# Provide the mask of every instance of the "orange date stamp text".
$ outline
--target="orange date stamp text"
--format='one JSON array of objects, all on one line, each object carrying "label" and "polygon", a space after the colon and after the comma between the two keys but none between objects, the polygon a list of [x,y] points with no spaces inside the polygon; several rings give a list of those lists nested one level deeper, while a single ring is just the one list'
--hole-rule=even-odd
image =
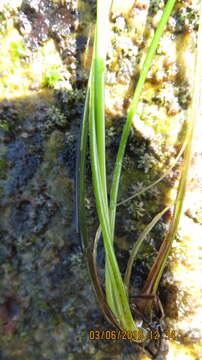
[{"label": "orange date stamp text", "polygon": [[175,340],[177,339],[176,332],[175,330],[169,329],[164,329],[166,330],[160,332],[159,330],[147,330],[146,332],[141,329],[136,330],[132,331],[116,330],[96,330],[92,329],[90,330],[89,331],[89,340],[119,340],[138,341],[152,340],[156,341],[161,339],[170,340]]}]

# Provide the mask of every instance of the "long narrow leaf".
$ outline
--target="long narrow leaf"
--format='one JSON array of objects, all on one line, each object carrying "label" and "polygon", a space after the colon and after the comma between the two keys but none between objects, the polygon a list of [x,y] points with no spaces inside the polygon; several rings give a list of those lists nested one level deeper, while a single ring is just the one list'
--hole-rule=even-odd
[{"label": "long narrow leaf", "polygon": [[[167,235],[161,246],[155,262],[152,267],[149,274],[144,287],[142,291],[143,294],[151,294],[155,295],[157,289],[172,245],[174,239],[177,231],[181,216],[182,212],[187,182],[189,166],[191,157],[193,137],[195,126],[196,120],[199,113],[201,96],[201,92],[200,83],[202,76],[202,70],[201,66],[202,60],[202,46],[201,48],[202,40],[202,3],[200,9],[200,16],[198,37],[196,54],[195,63],[195,69],[193,87],[192,105],[189,114],[190,118],[189,123],[187,134],[187,146],[185,151],[184,160],[184,164],[179,183],[177,193],[171,224]],[[146,304],[147,308],[152,304]]]},{"label": "long narrow leaf", "polygon": [[138,252],[146,237],[160,219],[163,215],[164,213],[168,211],[169,207],[166,207],[152,219],[152,220],[146,227],[143,232],[142,232],[134,245],[132,250],[130,256],[127,266],[124,279],[124,282],[127,289],[129,288],[130,279],[132,270],[132,268],[135,258],[136,257]]},{"label": "long narrow leaf", "polygon": [[[89,83],[88,85],[87,92],[85,101],[84,110],[80,140],[79,147],[79,153],[77,157],[76,188],[76,218],[77,232],[81,234],[81,239],[83,251],[88,245],[88,240],[89,238],[86,223],[87,223],[86,218],[85,200],[86,194],[85,174],[86,162],[87,151],[88,135],[88,128],[89,106]],[[90,79],[89,82],[90,84]]]},{"label": "long narrow leaf", "polygon": [[95,85],[94,78],[94,72],[93,70],[92,75],[90,94],[90,107],[89,114],[90,136],[90,149],[92,168],[93,185],[96,201],[98,214],[102,230],[103,237],[105,248],[106,253],[108,257],[109,275],[112,277],[111,280],[116,289],[116,295],[118,304],[119,303],[121,310],[117,317],[120,322],[120,326],[124,329],[131,330],[135,330],[136,326],[133,320],[129,305],[125,288],[123,283],[111,240],[110,223],[108,214],[108,210],[106,206],[106,202],[104,200],[103,188],[102,186],[100,172],[97,149],[97,142],[95,126],[96,122],[95,120],[94,95],[94,89]]},{"label": "long narrow leaf", "polygon": [[146,78],[157,48],[161,37],[166,25],[173,8],[176,0],[168,0],[159,23],[144,62],[137,85],[135,91],[131,106],[130,107],[128,113],[127,120],[123,129],[115,166],[112,183],[110,201],[110,211],[111,231],[113,236],[114,232],[118,192],[123,158],[127,141],[129,135],[132,122],[136,113],[139,101],[142,91],[144,84]]},{"label": "long narrow leaf", "polygon": [[[90,149],[93,186],[96,201],[96,205],[99,219],[101,225],[106,255],[107,265],[107,283],[111,285],[105,290],[108,291],[113,288],[113,295],[112,300],[117,301],[112,303],[113,310],[116,311],[115,317],[117,318],[120,323],[121,328],[128,330],[135,330],[137,328],[132,316],[126,292],[117,262],[113,246],[113,242],[111,236],[109,212],[107,203],[106,180],[106,173],[102,172],[105,167],[102,163],[105,158],[103,145],[103,141],[99,141],[99,131],[103,131],[104,125],[98,126],[99,121],[104,121],[103,116],[100,116],[99,109],[103,108],[103,96],[99,98],[96,90],[97,86],[102,87],[104,86],[102,79],[105,61],[105,54],[103,55],[100,51],[99,45],[97,43],[98,39],[103,42],[106,40],[104,36],[106,19],[104,20],[101,13],[102,10],[106,17],[107,14],[101,6],[101,0],[98,0],[97,4],[98,11],[97,15],[98,23],[100,22],[99,17],[103,19],[102,27],[97,25],[96,32],[103,30],[102,34],[96,34],[94,47],[95,49],[93,56],[92,67],[92,72],[90,90],[89,121]],[[104,89],[100,90],[100,94],[104,94]],[[107,6],[105,2],[102,4]]]}]

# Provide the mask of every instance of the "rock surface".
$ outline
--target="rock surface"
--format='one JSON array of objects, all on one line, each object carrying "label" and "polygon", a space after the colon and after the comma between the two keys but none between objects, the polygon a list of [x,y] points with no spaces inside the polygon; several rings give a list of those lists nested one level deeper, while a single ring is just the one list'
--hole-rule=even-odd
[{"label": "rock surface", "polygon": [[[0,6],[0,91],[0,204],[1,208],[0,227],[0,360],[60,360],[95,359],[99,360],[146,359],[143,350],[137,345],[127,341],[89,340],[89,331],[111,329],[103,317],[96,303],[75,223],[75,176],[80,124],[83,110],[93,36],[93,25],[95,21],[95,1],[5,0]],[[161,175],[183,142],[181,133],[190,101],[191,84],[184,69],[188,68],[184,54],[189,54],[192,62],[197,26],[197,2],[185,2],[177,7],[169,23],[167,31],[147,80],[137,117],[128,143],[124,164],[121,198],[126,198]],[[196,247],[191,257],[188,249],[192,247],[193,236],[192,229],[201,234],[201,189],[196,186],[195,206],[187,203],[179,237],[176,241],[169,266],[162,279],[159,294],[165,309],[166,321],[160,322],[157,316],[155,326],[176,330],[177,341],[149,341],[145,344],[147,356],[158,359],[200,360],[201,356],[200,339],[200,311],[199,288],[196,281],[192,289],[198,300],[190,296],[190,287],[183,280],[185,269],[189,275],[190,266],[202,274],[198,267],[200,246]],[[118,1],[112,12],[111,27],[111,44],[109,48],[106,82],[106,96],[108,168],[112,169],[126,112],[149,40],[153,33],[163,6],[163,2],[129,1],[123,3]],[[119,209],[117,216],[117,251],[120,268],[124,271],[130,248],[141,231],[157,212],[170,201],[170,192],[179,176],[179,167],[176,166],[160,185]],[[152,231],[136,261],[132,282],[132,293],[143,286],[147,273],[153,262],[168,225],[168,220],[164,217]],[[97,225],[91,188],[89,184],[87,203],[89,214],[89,227],[94,234]],[[173,46],[173,52],[168,56],[165,46]],[[201,178],[198,174],[192,181],[191,186]],[[175,40],[174,46],[170,39],[172,32]],[[87,174],[90,180],[90,169],[88,163]],[[201,150],[199,146],[197,153],[199,159]],[[186,22],[186,10],[190,16]],[[189,239],[184,242],[188,230]],[[179,42],[184,48],[179,51]]]}]

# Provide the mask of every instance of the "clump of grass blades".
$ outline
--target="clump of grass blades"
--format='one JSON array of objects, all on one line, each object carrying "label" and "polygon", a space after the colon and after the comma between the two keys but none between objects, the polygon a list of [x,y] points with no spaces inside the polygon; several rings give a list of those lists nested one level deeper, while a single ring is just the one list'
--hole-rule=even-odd
[{"label": "clump of grass blades", "polygon": [[[157,28],[144,62],[135,91],[122,134],[114,170],[110,194],[110,203],[108,203],[108,194],[106,176],[105,141],[105,120],[104,109],[105,105],[104,96],[104,82],[106,51],[106,40],[108,37],[108,22],[111,2],[107,0],[97,0],[97,18],[93,57],[92,62],[87,91],[81,136],[80,151],[79,178],[78,186],[79,190],[78,208],[81,233],[84,250],[87,255],[89,268],[95,291],[97,298],[102,309],[109,321],[120,328],[126,330],[136,330],[137,326],[132,316],[129,302],[128,293],[121,275],[113,246],[118,192],[122,165],[124,153],[132,122],[138,106],[139,101],[146,77],[153,59],[162,34],[164,30],[176,0],[168,0]],[[90,152],[93,184],[97,211],[101,227],[96,236],[94,247],[89,244],[88,239],[88,232],[86,227],[85,198],[85,169],[88,139],[88,132],[89,134]],[[101,232],[105,249],[106,260],[105,271],[105,295],[100,284],[96,270],[96,249],[98,240]],[[149,224],[139,243],[141,243],[146,235],[162,215],[168,209],[165,209],[156,216],[153,222]],[[129,273],[131,268],[135,256],[129,261]]]},{"label": "clump of grass blades", "polygon": [[[167,235],[162,243],[155,261],[150,271],[141,294],[155,296],[168,256],[179,225],[183,207],[187,184],[188,174],[192,151],[193,139],[194,132],[197,119],[200,114],[201,106],[201,93],[200,84],[202,76],[202,70],[201,66],[202,58],[202,4],[201,2],[200,7],[199,26],[196,52],[194,70],[192,75],[193,79],[192,101],[190,109],[188,113],[188,127],[184,144],[185,149],[184,154],[184,164],[182,169],[178,186],[176,198],[174,204],[172,219],[169,228]],[[151,301],[145,302],[143,311],[146,315],[151,309]]]}]

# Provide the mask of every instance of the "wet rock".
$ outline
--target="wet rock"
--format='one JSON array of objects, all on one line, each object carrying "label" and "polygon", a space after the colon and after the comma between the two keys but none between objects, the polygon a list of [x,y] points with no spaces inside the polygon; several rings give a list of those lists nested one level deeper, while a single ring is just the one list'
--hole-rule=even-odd
[{"label": "wet rock", "polygon": [[9,144],[7,152],[5,155],[5,159],[7,162],[9,169],[8,176],[9,180],[5,184],[5,194],[12,194],[16,192],[21,186],[26,186],[28,181],[35,173],[42,160],[41,145],[41,137],[36,135],[32,139],[29,145],[21,139],[17,139]]},{"label": "wet rock", "polygon": [[[37,357],[43,359],[67,358],[66,354],[76,354],[76,358],[86,353],[86,358],[94,358],[95,344],[89,344],[87,334],[89,324],[93,327],[95,323],[102,324],[103,318],[97,307],[90,285],[85,261],[81,252],[79,240],[75,230],[73,202],[74,188],[75,165],[80,117],[82,113],[84,96],[82,91],[68,93],[55,93],[55,98],[51,100],[51,107],[48,99],[40,98],[33,104],[31,113],[29,101],[14,101],[0,103],[0,108],[3,119],[9,123],[9,129],[1,129],[2,140],[1,147],[1,167],[5,169],[1,175],[2,189],[1,206],[3,215],[0,220],[0,257],[2,264],[0,272],[0,313],[3,317],[4,326],[1,335],[2,359],[33,359]],[[9,298],[19,299],[10,305],[6,305]],[[90,314],[94,314],[92,319],[88,321]],[[16,341],[13,334],[17,334]]]},{"label": "wet rock", "polygon": [[58,42],[62,41],[64,38],[68,37],[75,28],[75,23],[78,18],[76,11],[72,7],[67,5],[63,5],[59,2],[54,4],[51,0],[46,1],[42,0],[36,1],[24,0],[22,3],[21,9],[18,14],[16,25],[19,30],[24,36],[25,41],[27,46],[33,50],[36,50],[39,46],[41,44],[51,38],[55,39]]},{"label": "wet rock", "polygon": [[64,149],[59,153],[58,158],[59,161],[62,161],[65,167],[68,167],[69,171],[69,176],[74,178],[75,176],[76,164],[76,160],[78,148],[78,135],[76,136],[72,134],[67,134],[66,137],[65,141],[66,145]]},{"label": "wet rock", "polygon": [[[96,1],[67,1],[23,0],[20,9],[15,11],[15,25],[22,35],[24,43],[32,50],[32,54],[49,39],[53,39],[63,63],[71,77],[72,91],[62,90],[37,93],[38,88],[35,81],[30,85],[29,90],[36,90],[35,97],[2,101],[0,107],[1,201],[2,215],[0,219],[0,260],[2,265],[0,269],[0,319],[4,324],[0,339],[1,352],[0,357],[4,360],[32,360],[39,359],[44,360],[111,359],[116,360],[138,358],[142,350],[135,344],[128,342],[89,342],[88,333],[90,329],[106,330],[110,327],[103,317],[96,303],[90,283],[85,257],[82,253],[78,236],[75,226],[75,175],[80,123],[82,118],[88,72],[80,66],[89,36],[89,25],[95,21]],[[115,85],[112,89],[114,99],[122,97],[122,89],[116,94],[116,82],[126,87],[131,82],[133,91],[140,64],[139,44],[141,53],[145,46],[145,41],[136,29],[138,22],[130,13],[127,19],[119,13],[114,19],[114,44],[116,51],[110,50],[108,69],[108,86]],[[125,199],[156,179],[161,171],[157,169],[163,157],[162,147],[159,158],[158,140],[138,131],[131,134],[126,151],[120,199]],[[116,249],[121,270],[124,272],[130,249],[146,224],[150,221],[164,201],[163,193],[167,187],[164,181],[163,187],[156,187],[131,203],[117,210],[117,234]],[[146,278],[166,229],[165,222],[163,218],[145,242],[134,266],[131,282],[131,297],[143,287]],[[127,92],[125,100],[114,107],[114,112],[108,112],[107,147],[107,164],[109,171],[109,183],[125,117],[130,96]],[[167,284],[164,288],[160,287],[160,294],[166,313],[175,320],[178,316],[177,289]],[[87,194],[88,226],[93,238],[98,225],[91,183],[91,171],[88,158],[87,163]],[[147,353],[159,360],[166,358],[167,348],[164,342],[147,344]],[[180,106],[186,109],[190,100],[189,93],[180,89],[180,84],[176,84],[177,97]],[[98,263],[103,284],[104,250],[100,240],[98,251]],[[190,305],[185,302],[185,293],[181,292],[180,313],[185,316],[190,310]],[[184,343],[193,342],[199,338],[198,332],[189,330],[183,339]],[[164,106],[165,96],[160,92],[160,97],[155,99],[155,106]],[[147,5],[136,4],[136,11],[145,10]],[[153,7],[152,14],[162,7],[161,2]],[[153,324],[155,330],[159,325],[158,313]],[[134,31],[134,39],[130,38],[129,31]],[[148,102],[147,96],[144,95],[144,107]],[[190,26],[196,27],[194,18]],[[152,117],[145,114],[145,121]],[[134,177],[137,181],[134,188]],[[115,113],[114,119],[109,117]],[[114,62],[116,56],[118,63]]]},{"label": "wet rock", "polygon": [[7,335],[12,335],[16,330],[16,324],[20,316],[20,310],[19,306],[14,298],[8,297],[7,297],[4,302],[4,303],[0,305],[0,320],[3,324],[3,333]]}]

